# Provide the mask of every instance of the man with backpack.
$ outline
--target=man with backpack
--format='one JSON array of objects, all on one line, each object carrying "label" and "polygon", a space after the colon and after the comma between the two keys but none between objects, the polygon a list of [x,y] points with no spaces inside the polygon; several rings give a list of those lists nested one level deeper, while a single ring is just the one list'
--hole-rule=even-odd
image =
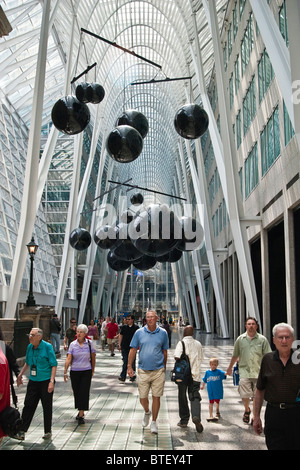
[{"label": "man with backpack", "polygon": [[[189,381],[184,380],[181,382],[176,381],[178,388],[178,393],[179,413],[180,419],[178,426],[186,428],[191,414],[192,420],[196,427],[197,432],[201,433],[203,431],[203,427],[201,423],[201,408],[200,404],[201,398],[200,394],[201,372],[201,363],[203,359],[203,351],[201,343],[193,338],[194,330],[191,325],[184,327],[183,340],[178,342],[174,355],[176,361],[179,361],[183,352],[188,356],[191,372],[191,377]],[[191,409],[191,413],[190,412],[187,397],[187,393],[189,398]]]}]

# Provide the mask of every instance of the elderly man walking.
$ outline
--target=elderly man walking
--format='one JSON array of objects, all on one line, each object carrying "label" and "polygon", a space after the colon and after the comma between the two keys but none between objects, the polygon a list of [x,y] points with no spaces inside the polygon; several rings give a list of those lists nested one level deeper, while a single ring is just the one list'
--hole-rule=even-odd
[{"label": "elderly man walking", "polygon": [[265,414],[265,437],[268,450],[300,450],[300,437],[299,433],[300,411],[300,371],[299,350],[293,352],[294,330],[291,326],[285,323],[281,323],[274,326],[273,331],[273,341],[276,347],[275,351],[265,355],[262,361],[257,384],[255,399],[256,413],[253,425],[257,434],[262,434],[262,423],[260,417],[261,409],[265,399],[267,403]]},{"label": "elderly man walking", "polygon": [[128,361],[128,376],[134,377],[134,372],[132,365],[138,350],[139,350],[138,372],[138,387],[141,405],[143,406],[145,412],[142,426],[147,427],[150,421],[151,413],[149,406],[149,392],[152,391],[152,421],[150,427],[151,433],[158,434],[157,422],[156,423],[160,407],[160,398],[163,394],[165,381],[165,372],[167,360],[167,351],[169,347],[167,331],[157,325],[158,316],[155,311],[148,311],[146,315],[146,325],[142,328],[136,331],[130,344],[130,351]]},{"label": "elderly man walking", "polygon": [[22,415],[23,423],[22,430],[15,437],[20,440],[25,440],[25,435],[30,425],[39,402],[41,400],[43,409],[44,421],[44,439],[51,439],[52,413],[53,396],[57,363],[54,351],[52,345],[42,339],[43,335],[43,331],[38,328],[33,328],[29,335],[29,343],[26,353],[25,363],[17,379],[17,386],[23,385],[23,375],[29,367],[30,371],[29,378]]}]

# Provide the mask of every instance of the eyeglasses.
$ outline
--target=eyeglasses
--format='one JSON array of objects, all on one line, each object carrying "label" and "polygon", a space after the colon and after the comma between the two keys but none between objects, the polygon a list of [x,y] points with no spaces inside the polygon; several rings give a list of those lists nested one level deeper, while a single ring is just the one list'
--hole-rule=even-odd
[{"label": "eyeglasses", "polygon": [[285,340],[287,341],[293,338],[290,336],[276,336],[275,338],[279,340],[279,341],[283,341]]}]

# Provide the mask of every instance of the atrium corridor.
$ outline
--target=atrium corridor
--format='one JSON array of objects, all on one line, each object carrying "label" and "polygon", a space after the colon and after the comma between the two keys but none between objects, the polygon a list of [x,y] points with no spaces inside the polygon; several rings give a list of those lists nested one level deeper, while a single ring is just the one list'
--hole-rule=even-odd
[{"label": "atrium corridor", "polygon": [[[170,379],[173,360],[174,349],[184,329],[177,330],[174,326],[172,334],[172,346],[168,353],[167,378],[158,419],[158,435],[151,434],[149,428],[142,429],[143,410],[139,402],[137,384],[127,380],[124,384],[118,381],[122,363],[121,355],[117,350],[115,356],[111,357],[107,348],[103,353],[97,345],[96,368],[93,380],[90,401],[90,409],[86,414],[85,425],[77,425],[71,384],[63,382],[64,351],[58,361],[57,380],[55,391],[53,418],[52,441],[43,441],[43,419],[41,405],[38,409],[24,441],[18,441],[8,438],[3,439],[2,450],[100,450],[112,455],[118,451],[126,451],[126,456],[135,451],[150,451],[154,454],[160,451],[173,455],[177,453],[193,454],[201,450],[266,450],[264,436],[257,436],[251,426],[242,422],[243,407],[237,389],[233,384],[232,377],[228,377],[224,384],[224,397],[220,405],[221,416],[218,422],[208,423],[208,397],[206,389],[201,391],[202,401],[202,423],[204,427],[203,433],[198,434],[192,421],[185,430],[177,426],[178,420],[177,387]],[[219,368],[227,370],[233,348],[232,340],[214,339],[213,336],[196,332],[196,338],[200,340],[204,348],[204,360],[202,364],[203,375],[208,366],[210,357],[215,356],[219,358]],[[17,389],[20,410],[22,410],[26,386]]]}]

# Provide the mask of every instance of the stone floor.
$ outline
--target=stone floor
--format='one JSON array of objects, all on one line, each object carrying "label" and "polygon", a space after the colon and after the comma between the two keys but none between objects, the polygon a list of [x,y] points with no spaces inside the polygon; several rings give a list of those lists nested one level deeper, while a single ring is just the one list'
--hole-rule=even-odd
[{"label": "stone floor", "polygon": [[[41,406],[39,407],[23,442],[4,437],[1,450],[104,450],[108,452],[121,451],[155,451],[184,453],[202,450],[266,450],[264,436],[257,436],[251,426],[242,423],[243,406],[231,376],[224,383],[224,397],[220,405],[221,417],[218,422],[208,423],[208,398],[206,390],[202,391],[202,422],[205,430],[200,434],[196,432],[194,425],[191,421],[185,430],[177,426],[178,419],[177,386],[170,380],[171,370],[173,366],[173,351],[183,331],[174,328],[172,335],[172,347],[168,354],[167,378],[158,421],[158,435],[151,434],[149,428],[143,429],[141,425],[143,411],[138,398],[137,384],[129,382],[119,383],[118,379],[122,363],[121,355],[117,350],[115,356],[111,357],[108,351],[102,352],[97,345],[96,371],[93,378],[90,399],[90,409],[86,414],[86,421],[84,425],[78,425],[75,419],[77,412],[74,408],[74,402],[70,382],[65,383],[63,379],[63,367],[66,355],[62,350],[62,356],[58,361],[57,380],[54,398],[52,441],[43,441],[43,418]],[[225,371],[230,361],[234,343],[230,340],[216,339],[212,336],[196,332],[196,338],[200,340],[204,348],[203,374],[208,367],[210,356],[219,357],[219,367]],[[26,381],[24,385],[17,390],[20,411],[22,410],[26,387]]]}]

